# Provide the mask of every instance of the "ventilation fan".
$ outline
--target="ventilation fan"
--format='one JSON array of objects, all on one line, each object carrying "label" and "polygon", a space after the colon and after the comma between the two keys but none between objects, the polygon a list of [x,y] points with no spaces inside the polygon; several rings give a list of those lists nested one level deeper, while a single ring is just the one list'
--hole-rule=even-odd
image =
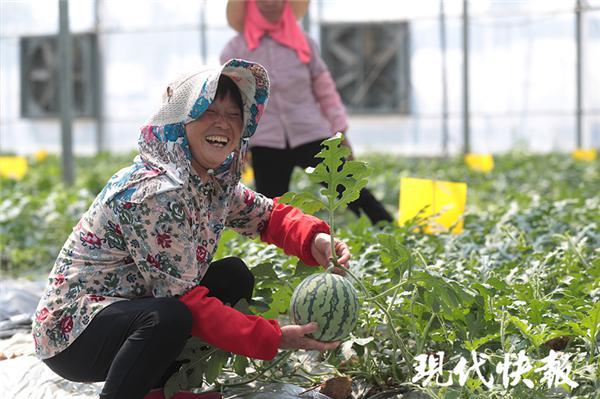
[{"label": "ventilation fan", "polygon": [[[26,118],[43,118],[59,116],[59,66],[57,36],[35,36],[33,37],[22,37],[20,42],[21,54],[21,115]],[[73,35],[72,64],[73,100],[72,112],[74,117],[91,117],[95,116],[96,95],[95,91],[96,73],[96,43],[95,36],[91,34]]]}]

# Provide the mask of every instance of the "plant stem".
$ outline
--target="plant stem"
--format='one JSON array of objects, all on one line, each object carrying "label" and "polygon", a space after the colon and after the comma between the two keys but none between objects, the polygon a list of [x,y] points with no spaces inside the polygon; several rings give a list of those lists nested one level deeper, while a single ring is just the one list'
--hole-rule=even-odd
[{"label": "plant stem", "polygon": [[415,251],[422,263],[424,268],[426,269],[427,267],[427,263],[425,259],[421,253],[417,250],[415,250]]},{"label": "plant stem", "polygon": [[502,310],[500,324],[500,338],[501,346],[502,350],[506,353],[508,351],[506,345],[506,311],[503,306]]},{"label": "plant stem", "polygon": [[329,213],[330,235],[330,240],[331,250],[332,262],[334,266],[339,267],[341,267],[340,266],[337,260],[337,255],[335,249],[334,222],[335,224],[334,217],[334,211],[332,202],[330,199],[329,209]]},{"label": "plant stem", "polygon": [[570,237],[566,234],[554,234],[554,236],[561,238],[567,241],[568,245],[570,248],[572,250],[582,263],[582,264],[591,269],[592,266],[590,264],[583,256],[577,247],[573,242]]},{"label": "plant stem", "polygon": [[189,363],[185,365],[187,368],[191,368],[207,359],[219,350],[218,348],[211,348],[199,357],[194,360],[194,361]]},{"label": "plant stem", "polygon": [[432,314],[420,337],[417,347],[416,353],[421,354],[424,346],[424,344],[426,339],[430,328],[432,323],[436,316],[436,315],[437,314],[432,312]]},{"label": "plant stem", "polygon": [[[414,358],[410,353],[402,338],[398,335],[391,315],[385,306],[375,299],[371,302],[383,312],[387,319],[388,323],[388,327],[394,348],[399,348],[404,358],[407,363],[412,362]],[[351,272],[347,269],[342,269],[355,280],[359,285],[361,289],[367,297],[369,297],[369,293],[367,289],[359,279]],[[409,373],[412,377],[412,374],[409,367]]]},{"label": "plant stem", "polygon": [[[392,340],[392,351],[393,349],[392,356],[392,374],[394,378],[398,381],[399,381],[399,377],[397,369],[397,356],[396,354],[398,350],[398,346],[395,341],[396,340]],[[386,310],[387,310],[388,314],[390,312],[392,307],[396,300],[396,298],[398,294],[399,287],[397,287],[391,300]]]},{"label": "plant stem", "polygon": [[247,384],[256,380],[263,375],[268,371],[272,369],[280,363],[289,358],[293,351],[288,351],[284,355],[270,363],[267,367],[256,372],[254,376],[250,378],[247,378],[241,381],[230,383],[223,382],[218,384],[224,387],[230,387],[243,385]]},{"label": "plant stem", "polygon": [[401,282],[382,292],[374,296],[364,298],[365,301],[369,301],[377,299],[380,297],[381,297],[392,291],[396,290],[401,287],[409,281],[407,280],[405,280]]}]

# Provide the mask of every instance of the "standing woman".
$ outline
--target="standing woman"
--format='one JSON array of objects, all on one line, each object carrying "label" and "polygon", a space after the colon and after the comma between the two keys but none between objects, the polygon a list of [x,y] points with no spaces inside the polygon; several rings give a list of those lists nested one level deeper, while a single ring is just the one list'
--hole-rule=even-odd
[{"label": "standing woman", "polygon": [[[239,182],[245,153],[267,101],[269,84],[266,72],[260,65],[240,60],[231,60],[218,69],[205,69],[182,77],[166,86],[161,106],[142,128],[138,142],[139,154],[132,165],[113,176],[70,234],[56,261],[35,314],[33,333],[36,354],[57,374],[72,381],[105,381],[100,398],[161,398],[164,383],[178,368],[176,361],[190,334],[226,351],[258,359],[273,359],[279,348],[320,350],[334,348],[338,343],[323,343],[304,336],[316,329],[315,324],[279,326],[277,321],[243,314],[225,304],[234,304],[241,298],[251,299],[254,282],[253,275],[241,259],[232,257],[213,260],[224,227],[229,227],[246,236],[259,236],[263,241],[277,245],[310,265],[326,265],[331,255],[329,228],[325,222],[252,191]],[[337,242],[336,252],[346,266],[350,255],[346,244]],[[174,398],[196,397],[182,394]]]},{"label": "standing woman", "polygon": [[[288,190],[292,173],[295,166],[304,168],[318,164],[319,160],[314,157],[320,150],[320,143],[338,132],[347,132],[347,115],[330,73],[319,53],[316,43],[302,31],[297,21],[307,12],[308,0],[229,0],[227,6],[227,21],[239,34],[228,42],[221,54],[221,63],[234,57],[260,63],[267,69],[271,83],[271,96],[269,105],[255,135],[250,142],[255,181],[257,191],[271,198],[283,195]],[[380,221],[393,221],[392,217],[367,189],[363,189],[358,199],[349,205],[350,209],[358,215],[363,211],[374,224]]]}]

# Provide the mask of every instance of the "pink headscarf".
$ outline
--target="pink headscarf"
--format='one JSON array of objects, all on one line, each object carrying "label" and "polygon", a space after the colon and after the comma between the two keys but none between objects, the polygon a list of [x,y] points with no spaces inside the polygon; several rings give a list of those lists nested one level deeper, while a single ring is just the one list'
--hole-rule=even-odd
[{"label": "pink headscarf", "polygon": [[256,4],[256,0],[247,0],[244,27],[244,37],[250,51],[256,49],[259,45],[260,39],[266,34],[279,43],[290,48],[295,50],[298,57],[302,63],[309,64],[311,57],[311,51],[307,41],[296,20],[296,18],[287,0],[285,2],[284,8],[280,19],[277,23],[272,23],[266,20],[260,12]]}]

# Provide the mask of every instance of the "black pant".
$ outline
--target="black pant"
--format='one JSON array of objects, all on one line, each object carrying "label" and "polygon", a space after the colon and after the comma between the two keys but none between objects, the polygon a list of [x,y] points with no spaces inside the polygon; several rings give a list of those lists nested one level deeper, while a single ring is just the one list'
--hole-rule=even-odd
[{"label": "black pant", "polygon": [[[117,302],[108,306],[95,316],[81,335],[68,347],[58,354],[44,361],[52,370],[65,379],[81,382],[106,381],[99,397],[103,399],[114,398],[132,399],[141,398],[153,388],[163,387],[168,379],[182,364],[175,361],[190,335],[192,324],[192,315],[188,307],[176,298],[155,298],[151,297]],[[235,304],[242,298],[251,299],[254,283],[254,277],[242,260],[233,256],[211,263],[201,283],[209,289],[209,296],[213,296],[225,303]]]},{"label": "black pant", "polygon": [[[302,168],[315,167],[321,160],[314,156],[321,150],[320,141],[314,141],[295,148],[279,149],[264,147],[255,147],[251,149],[256,190],[268,197],[272,198],[280,196],[288,191],[291,177],[294,167],[298,166]],[[359,198],[347,206],[359,217],[361,209],[367,215],[373,224],[382,221],[393,222],[392,217],[368,189],[364,188],[360,193]]]}]

